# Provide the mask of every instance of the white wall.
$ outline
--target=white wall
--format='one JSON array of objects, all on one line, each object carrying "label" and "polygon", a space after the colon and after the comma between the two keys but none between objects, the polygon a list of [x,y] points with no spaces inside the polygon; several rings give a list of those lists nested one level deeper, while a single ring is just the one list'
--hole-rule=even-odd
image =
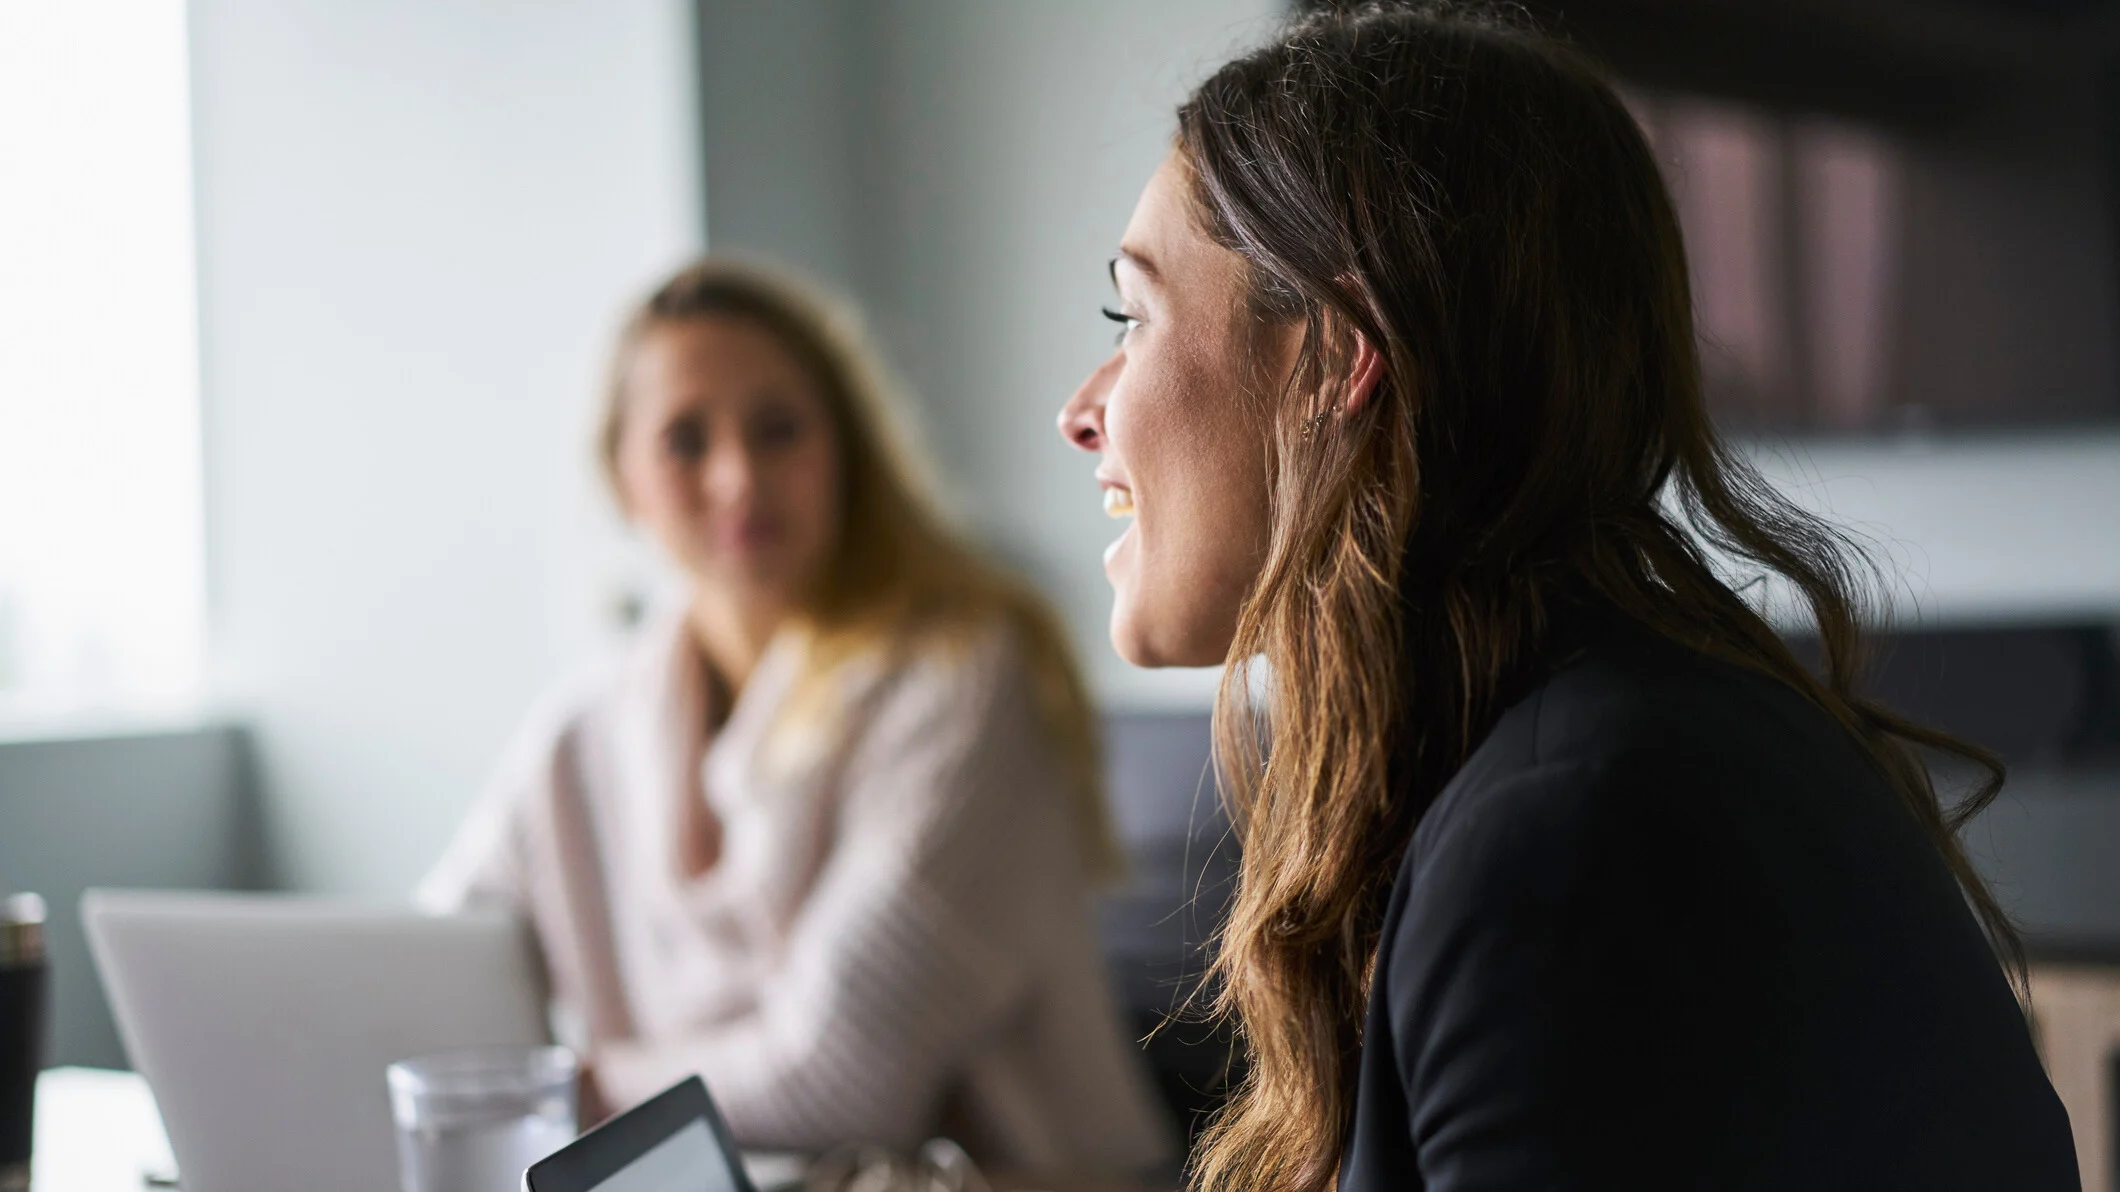
[{"label": "white wall", "polygon": [[876,159],[904,167],[880,171],[875,181],[870,295],[920,389],[935,400],[928,425],[966,499],[967,512],[986,537],[1062,603],[1106,701],[1125,706],[1201,703],[1212,689],[1212,673],[1141,672],[1120,664],[1105,635],[1111,596],[1100,557],[1120,527],[1102,514],[1092,459],[1066,446],[1053,425],[1059,406],[1110,349],[1113,329],[1097,310],[1113,301],[1106,266],[1143,185],[1169,149],[1177,105],[1197,80],[1263,33],[1284,5],[1273,0],[1181,0],[1020,5],[961,0],[896,0],[877,21],[878,94],[870,137]]},{"label": "white wall", "polygon": [[2002,625],[2074,619],[2120,621],[2120,431],[2105,429],[2014,433],[1889,443],[1817,442],[1755,444],[1754,455],[1765,475],[1805,507],[1832,519],[1869,547],[1888,571],[1897,623],[1932,626]]},{"label": "white wall", "polygon": [[218,694],[256,728],[269,847],[282,881],[300,888],[377,893],[404,891],[436,853],[508,732],[543,686],[599,640],[608,600],[630,558],[590,471],[587,432],[605,342],[624,304],[701,244],[689,6],[679,0],[192,0],[211,644]]},{"label": "white wall", "polygon": [[868,54],[857,8],[874,0],[698,0],[703,165],[708,225],[716,251],[733,250],[776,262],[846,292],[856,286],[866,228],[862,221],[860,114],[867,106]]}]

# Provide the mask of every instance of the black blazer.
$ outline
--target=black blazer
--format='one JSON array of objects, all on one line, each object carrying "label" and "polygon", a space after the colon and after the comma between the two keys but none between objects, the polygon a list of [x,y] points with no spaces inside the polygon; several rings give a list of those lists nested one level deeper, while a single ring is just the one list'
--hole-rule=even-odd
[{"label": "black blazer", "polygon": [[2025,1019],[1946,866],[1863,752],[1828,715],[1783,685],[1679,647],[1614,613],[1575,616],[1557,638],[1549,675],[1503,716],[1419,824],[1392,893],[1371,989],[1353,1126],[1340,1177],[1342,1192],[1586,1189],[1901,1189],[2035,1192],[2080,1188],[2068,1122],[2035,1054]]}]

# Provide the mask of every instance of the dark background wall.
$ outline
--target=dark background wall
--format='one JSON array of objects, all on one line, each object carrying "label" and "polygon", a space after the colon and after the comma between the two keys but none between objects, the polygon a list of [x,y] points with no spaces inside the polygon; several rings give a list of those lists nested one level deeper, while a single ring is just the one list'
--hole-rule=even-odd
[{"label": "dark background wall", "polygon": [[[2098,422],[2120,419],[2120,252],[2114,186],[2120,165],[2120,6],[2106,0],[1530,0],[1528,7],[1543,27],[1571,39],[1615,70],[1654,134],[1665,115],[1706,107],[1735,123],[1761,161],[1759,209],[1713,220],[1721,236],[1758,234],[1775,259],[1764,297],[1771,308],[1769,377],[1730,378],[1712,367],[1729,346],[1709,336],[1710,395],[1730,424],[1749,428],[1863,433]],[[1849,297],[1841,254],[1852,238],[1881,254],[1882,276],[1863,351],[1878,358],[1876,390],[1849,410],[1815,378],[1839,335]],[[1855,139],[1883,173],[1874,219],[1820,202],[1822,183],[1805,149],[1822,135]],[[1684,212],[1689,176],[1709,168],[1677,134],[1657,146]],[[1698,295],[1725,285],[1706,227],[1689,219]]]}]

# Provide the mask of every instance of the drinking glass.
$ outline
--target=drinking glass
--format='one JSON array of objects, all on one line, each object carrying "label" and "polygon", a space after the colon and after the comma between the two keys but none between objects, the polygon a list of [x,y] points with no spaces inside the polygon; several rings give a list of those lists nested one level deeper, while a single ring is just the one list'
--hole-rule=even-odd
[{"label": "drinking glass", "polygon": [[396,1126],[402,1192],[519,1192],[525,1169],[573,1140],[576,1134],[578,1061],[572,1052],[562,1047],[469,1050],[431,1055],[390,1064],[387,1074]]}]

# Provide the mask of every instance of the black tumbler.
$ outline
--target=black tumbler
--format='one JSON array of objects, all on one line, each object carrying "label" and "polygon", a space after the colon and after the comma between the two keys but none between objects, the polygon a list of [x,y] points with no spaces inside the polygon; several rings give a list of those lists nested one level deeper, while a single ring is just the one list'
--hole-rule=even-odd
[{"label": "black tumbler", "polygon": [[0,903],[0,1192],[27,1192],[29,1185],[35,1085],[45,1059],[47,974],[44,931],[45,905],[36,894],[17,894]]}]

